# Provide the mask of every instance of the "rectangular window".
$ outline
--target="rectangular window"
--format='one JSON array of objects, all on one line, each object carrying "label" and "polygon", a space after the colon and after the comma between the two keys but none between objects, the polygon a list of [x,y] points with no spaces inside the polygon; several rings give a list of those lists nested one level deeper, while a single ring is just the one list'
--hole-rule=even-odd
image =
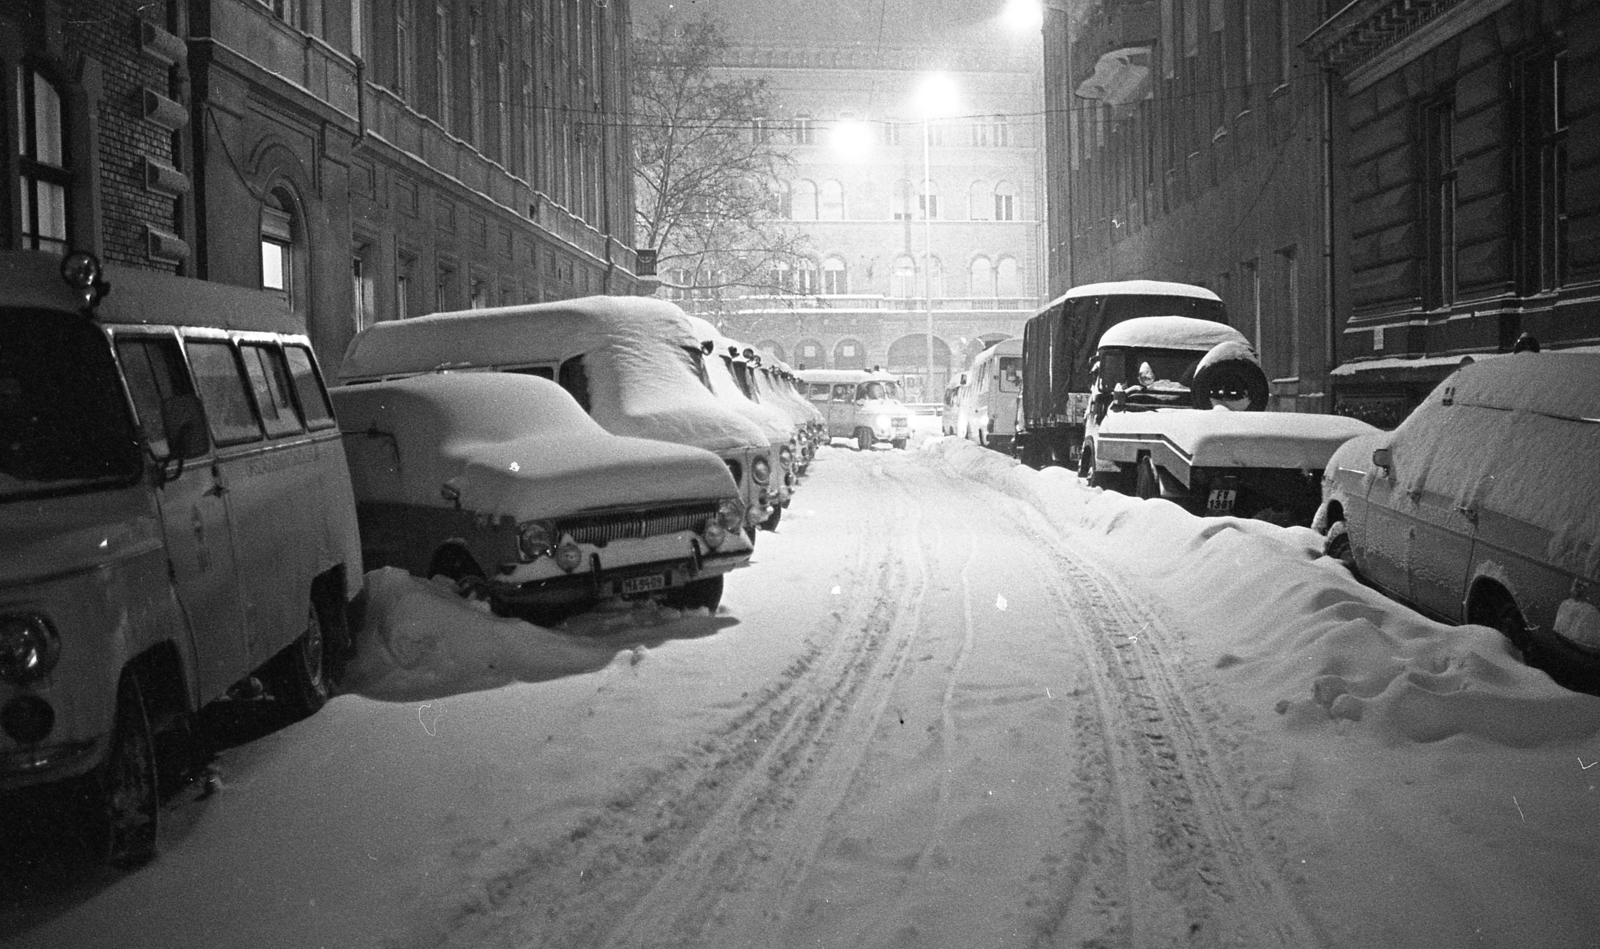
[{"label": "rectangular window", "polygon": [[1422,130],[1425,214],[1424,219],[1424,306],[1429,309],[1447,307],[1454,302],[1456,294],[1456,242],[1455,223],[1457,168],[1454,149],[1455,102],[1449,98],[1424,105],[1422,112]]},{"label": "rectangular window", "polygon": [[413,7],[414,0],[395,0],[395,48],[396,68],[394,90],[403,100],[413,92],[415,84],[415,19]]},{"label": "rectangular window", "polygon": [[19,67],[16,74],[16,112],[19,153],[19,201],[22,247],[64,254],[68,248],[68,187],[72,180],[66,165],[62,100],[56,88],[44,77],[32,69]]},{"label": "rectangular window", "polygon": [[258,343],[243,343],[241,352],[259,411],[269,437],[279,437],[303,431],[291,394],[291,382],[287,366],[282,355],[275,347]]},{"label": "rectangular window", "polygon": [[437,3],[435,7],[435,59],[436,85],[438,97],[437,120],[448,131],[452,126],[453,62],[449,25],[449,11],[445,4]]},{"label": "rectangular window", "polygon": [[152,453],[162,457],[169,452],[162,408],[163,403],[174,396],[191,394],[194,390],[175,338],[122,337],[117,340],[116,350],[138,418]]},{"label": "rectangular window", "polygon": [[335,422],[325,389],[309,350],[300,345],[286,345],[284,350],[301,418],[306,427],[313,430],[332,427]]},{"label": "rectangular window", "polygon": [[352,256],[352,270],[353,314],[355,327],[357,331],[371,325],[376,319],[375,289],[373,268],[370,261],[375,251],[374,244],[363,243],[354,246]]},{"label": "rectangular window", "polygon": [[469,16],[468,59],[468,97],[466,105],[471,140],[481,151],[484,147],[483,106],[483,95],[482,16],[477,10],[470,10]]},{"label": "rectangular window", "polygon": [[1564,284],[1567,252],[1567,119],[1565,99],[1566,51],[1540,50],[1521,57],[1515,70],[1517,135],[1515,151],[1515,181],[1521,248],[1518,271],[1518,290],[1525,295],[1554,290]]},{"label": "rectangular window", "polygon": [[1015,196],[1010,194],[994,194],[994,220],[1001,221],[1011,221],[1015,219]]},{"label": "rectangular window", "polygon": [[262,439],[262,431],[232,348],[226,341],[189,339],[186,346],[195,382],[203,403],[213,439],[219,445],[238,444]]}]

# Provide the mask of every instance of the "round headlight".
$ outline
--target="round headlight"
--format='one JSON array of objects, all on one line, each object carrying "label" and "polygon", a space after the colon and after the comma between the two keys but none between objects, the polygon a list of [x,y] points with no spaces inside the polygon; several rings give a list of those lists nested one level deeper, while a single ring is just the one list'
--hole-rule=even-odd
[{"label": "round headlight", "polygon": [[886,429],[890,427],[892,421],[890,416],[886,415],[881,415],[876,418],[876,427],[879,429]]},{"label": "round headlight", "polygon": [[99,280],[101,273],[101,265],[97,258],[89,253],[80,252],[69,255],[62,260],[60,267],[61,278],[74,290],[84,290],[90,288]]},{"label": "round headlight", "polygon": [[46,676],[55,665],[60,656],[60,639],[52,624],[40,614],[13,614],[0,616],[0,679],[15,682],[25,682]]},{"label": "round headlight", "polygon": [[745,515],[742,503],[737,499],[725,499],[719,505],[717,515],[717,521],[725,531],[735,531],[743,528]]},{"label": "round headlight", "polygon": [[787,468],[792,466],[794,459],[794,453],[792,449],[789,445],[785,444],[779,448],[779,459],[782,466]]},{"label": "round headlight", "polygon": [[577,569],[583,562],[583,554],[581,548],[575,543],[569,541],[558,548],[555,554],[555,563],[564,571],[570,573]]},{"label": "round headlight", "polygon": [[769,459],[764,455],[755,457],[751,465],[751,476],[755,483],[764,485],[769,482],[771,474],[771,465]]},{"label": "round headlight", "polygon": [[707,521],[702,531],[702,536],[708,548],[714,550],[719,549],[727,537],[727,532],[718,520],[713,519]]},{"label": "round headlight", "polygon": [[554,525],[545,521],[533,521],[521,525],[519,529],[519,552],[522,558],[527,561],[550,555],[558,539]]}]

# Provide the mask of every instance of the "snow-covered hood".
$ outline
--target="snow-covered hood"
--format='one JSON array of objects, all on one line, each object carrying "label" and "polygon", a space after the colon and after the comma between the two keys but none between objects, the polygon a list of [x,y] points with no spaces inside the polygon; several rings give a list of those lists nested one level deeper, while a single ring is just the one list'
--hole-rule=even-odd
[{"label": "snow-covered hood", "polygon": [[155,510],[142,484],[134,487],[39,500],[21,500],[0,505],[0,534],[7,538],[0,556],[0,591],[21,587],[41,580],[106,565],[162,549],[163,540]]},{"label": "snow-covered hood", "polygon": [[760,427],[767,438],[774,445],[786,444],[793,435],[794,422],[788,415],[771,406],[750,401],[734,376],[726,354],[736,343],[722,336],[710,322],[702,318],[685,314],[685,318],[697,339],[703,344],[710,343],[713,351],[705,357],[705,366],[715,395],[728,407]]},{"label": "snow-covered hood", "polygon": [[593,418],[610,433],[690,445],[716,452],[768,447],[769,441],[759,426],[722,403],[699,379],[688,351],[699,347],[682,310],[667,301],[633,297],[591,297],[553,303],[453,312],[375,324],[355,336],[347,350],[339,375],[344,382],[465,368],[511,368],[539,364],[553,366],[573,357],[583,357]]},{"label": "snow-covered hood", "polygon": [[1099,438],[1139,437],[1144,439],[1157,438],[1168,443],[1194,467],[1264,467],[1322,470],[1338,448],[1350,439],[1378,431],[1369,424],[1349,417],[1321,414],[1281,412],[1237,412],[1225,410],[1160,409],[1149,411],[1109,411],[1098,427]]},{"label": "snow-covered hood", "polygon": [[493,516],[508,516],[520,521],[602,508],[736,497],[738,492],[725,465],[714,454],[692,447],[612,435],[590,419],[563,389],[548,380],[514,374],[474,373],[425,376],[333,389],[333,395],[343,431],[350,440],[372,432],[394,439],[393,468],[385,478],[374,472],[352,471],[360,502],[387,501],[447,507],[439,491],[446,483],[459,493],[461,508]]}]

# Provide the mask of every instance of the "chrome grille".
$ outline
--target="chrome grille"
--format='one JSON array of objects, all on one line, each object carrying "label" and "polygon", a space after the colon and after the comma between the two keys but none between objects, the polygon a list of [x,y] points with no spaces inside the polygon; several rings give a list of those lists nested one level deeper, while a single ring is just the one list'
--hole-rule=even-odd
[{"label": "chrome grille", "polygon": [[558,535],[569,535],[578,543],[602,546],[612,541],[643,538],[687,530],[697,530],[708,520],[716,517],[716,504],[704,504],[651,510],[609,512],[561,519],[556,522]]}]

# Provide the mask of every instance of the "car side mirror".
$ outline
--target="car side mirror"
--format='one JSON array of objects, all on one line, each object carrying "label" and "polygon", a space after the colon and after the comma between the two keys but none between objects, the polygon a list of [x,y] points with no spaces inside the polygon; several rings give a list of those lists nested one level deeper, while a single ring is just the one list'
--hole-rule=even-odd
[{"label": "car side mirror", "polygon": [[1387,475],[1392,466],[1392,459],[1391,450],[1386,447],[1374,449],[1372,456],[1372,461],[1375,466],[1383,469]]},{"label": "car side mirror", "polygon": [[1111,395],[1111,400],[1114,407],[1119,410],[1123,409],[1127,403],[1127,395],[1125,387],[1122,383],[1118,383],[1113,389]]}]

